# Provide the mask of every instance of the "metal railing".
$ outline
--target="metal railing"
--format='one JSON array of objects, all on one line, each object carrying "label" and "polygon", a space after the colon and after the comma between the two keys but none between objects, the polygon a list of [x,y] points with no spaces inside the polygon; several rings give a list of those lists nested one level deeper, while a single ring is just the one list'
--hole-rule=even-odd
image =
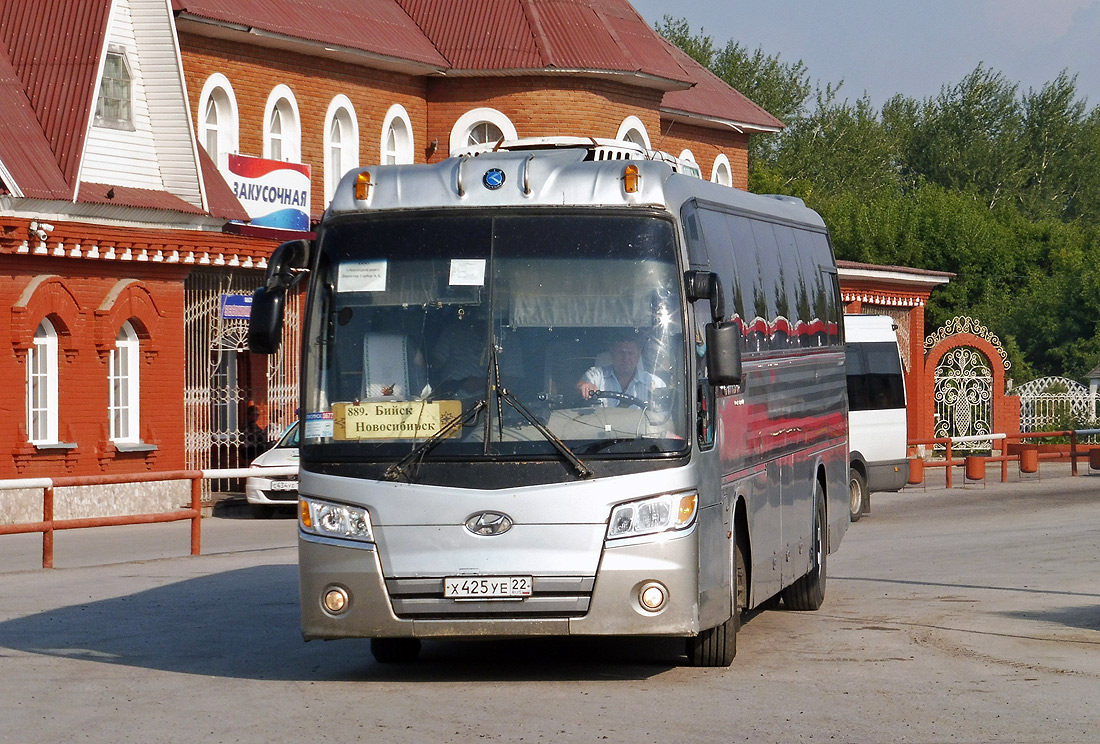
[{"label": "metal railing", "polygon": [[[1098,446],[1079,447],[1079,439],[1100,435],[1100,428],[1011,434],[997,433],[964,437],[917,439],[907,441],[909,449],[917,452],[909,457],[909,484],[918,485],[924,481],[923,473],[925,468],[945,467],[945,480],[947,489],[953,487],[953,468],[966,467],[966,480],[984,480],[985,464],[992,462],[1001,464],[1001,482],[1007,482],[1008,462],[1016,462],[1021,473],[1036,473],[1042,460],[1070,461],[1072,476],[1078,476],[1078,461],[1083,458],[1090,459],[1090,467],[1100,451]],[[962,458],[953,457],[952,445],[985,440],[1000,447],[991,446],[990,450],[1000,454],[983,455],[969,454]],[[1059,438],[1069,440],[1065,450],[1040,452],[1037,444],[1024,444],[1025,440]],[[928,457],[941,453],[944,457]]]},{"label": "metal railing", "polygon": [[[43,489],[41,521],[0,524],[0,535],[42,533],[42,568],[53,568],[54,548],[54,535],[55,531],[98,527],[161,523],[191,520],[191,555],[201,555],[202,483],[207,479],[282,476],[298,474],[298,466],[281,467],[187,470],[146,473],[15,479],[0,480],[0,490]],[[189,507],[165,512],[63,519],[54,519],[54,489],[81,486],[111,485],[191,480]]]}]

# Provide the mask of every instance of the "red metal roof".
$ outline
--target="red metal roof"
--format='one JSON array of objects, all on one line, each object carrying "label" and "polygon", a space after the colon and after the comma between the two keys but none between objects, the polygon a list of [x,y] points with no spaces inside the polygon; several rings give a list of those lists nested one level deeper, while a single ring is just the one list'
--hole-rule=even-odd
[{"label": "red metal roof", "polygon": [[199,18],[237,25],[284,36],[364,51],[396,59],[411,61],[443,69],[449,65],[424,34],[395,0],[173,0],[173,9]]},{"label": "red metal roof", "polygon": [[25,197],[49,199],[66,199],[71,197],[72,189],[66,181],[55,156],[31,107],[22,82],[11,67],[5,50],[0,49],[0,159],[12,176],[14,183],[4,185],[9,192],[18,187]]},{"label": "red metal roof", "polygon": [[67,183],[74,186],[95,90],[96,76],[111,4],[107,2],[27,2],[23,0],[0,0],[0,48],[6,53],[12,69],[23,85],[26,97]]},{"label": "red metal roof", "polygon": [[660,38],[625,0],[396,0],[447,59],[452,69],[464,71],[527,70],[577,70],[619,73],[637,73],[682,84],[689,79],[687,73],[668,52]]},{"label": "red metal roof", "polygon": [[768,130],[784,129],[784,124],[761,107],[720,79],[685,53],[669,43],[665,42],[673,55],[678,59],[679,63],[689,70],[695,86],[687,90],[666,92],[662,102],[662,109],[672,112],[682,112],[736,125],[747,125]]},{"label": "red metal roof", "polygon": [[78,203],[110,205],[162,210],[193,214],[205,214],[201,209],[165,191],[145,189],[98,183],[81,182],[77,199]]}]

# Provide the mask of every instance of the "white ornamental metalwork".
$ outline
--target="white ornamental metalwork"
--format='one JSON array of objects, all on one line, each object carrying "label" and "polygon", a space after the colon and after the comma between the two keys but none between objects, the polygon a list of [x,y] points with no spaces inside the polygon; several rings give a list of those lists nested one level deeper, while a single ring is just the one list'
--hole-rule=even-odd
[{"label": "white ornamental metalwork", "polygon": [[[262,282],[263,274],[257,271],[194,271],[185,282],[185,332],[186,336],[185,403],[185,461],[188,468],[200,469],[245,466],[296,419],[300,321],[297,302],[287,302],[283,340],[279,353],[271,356],[252,355],[247,350],[247,320],[231,316],[222,307],[224,297],[250,294]],[[266,431],[257,426],[258,407],[252,403],[262,397],[267,402],[270,425]],[[239,483],[212,482],[212,490],[237,490]],[[253,382],[266,381],[267,391],[253,390]]]},{"label": "white ornamental metalwork", "polygon": [[[954,348],[944,355],[937,366],[934,374],[935,434],[936,438],[978,436],[991,433],[992,417],[993,377],[989,361],[985,354],[974,348],[964,346]],[[953,445],[954,450],[989,450],[992,442],[979,440]]]},{"label": "white ornamental metalwork", "polygon": [[1035,432],[1061,430],[1072,428],[1093,428],[1096,424],[1096,414],[1092,397],[1088,388],[1073,380],[1062,377],[1043,377],[1021,385],[1011,390],[1009,394],[1019,396],[1021,405],[1021,432]]},{"label": "white ornamental metalwork", "polygon": [[926,353],[951,336],[966,333],[982,338],[994,346],[1006,372],[1010,369],[1011,363],[1005,350],[998,337],[979,321],[967,316],[956,316],[935,332],[926,337],[924,344]]}]

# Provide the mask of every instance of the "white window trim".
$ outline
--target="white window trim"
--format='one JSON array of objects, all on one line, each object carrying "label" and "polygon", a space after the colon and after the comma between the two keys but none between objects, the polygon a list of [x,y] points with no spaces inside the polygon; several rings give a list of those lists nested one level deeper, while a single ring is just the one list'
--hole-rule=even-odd
[{"label": "white window trim", "polygon": [[[206,114],[208,104],[213,96],[219,120],[217,125],[219,148],[219,153],[208,153],[220,169],[226,169],[228,165],[228,155],[239,153],[239,120],[238,107],[233,88],[228,79],[221,73],[214,73],[205,82],[199,97],[198,114],[199,143],[205,147],[208,129]],[[215,94],[220,92],[224,97],[224,101]]]},{"label": "white window trim", "polygon": [[[323,132],[324,174],[325,202],[326,206],[331,200],[342,176],[348,171],[359,166],[359,127],[354,107],[350,99],[342,94],[333,98],[326,113]],[[330,163],[331,148],[330,133],[333,121],[342,113],[350,128],[348,141],[342,143],[342,161],[339,173],[334,173]]]},{"label": "white window trim", "polygon": [[[113,442],[128,443],[140,443],[140,369],[139,358],[140,346],[138,337],[128,320],[121,328],[114,347],[110,352],[108,366],[108,415],[110,438]],[[115,378],[122,378],[126,383],[125,400],[116,399]],[[120,411],[125,418],[125,434],[116,431],[116,415]],[[125,351],[125,369],[120,369],[119,361]]]},{"label": "white window trim", "polygon": [[[44,318],[36,330],[32,346],[27,355],[26,423],[29,442],[36,445],[51,444],[58,444],[58,340],[56,331],[52,323]],[[45,404],[42,409],[35,406],[35,377],[39,376],[34,368],[42,357],[45,361],[44,377],[40,380],[45,384]],[[37,431],[33,424],[35,410],[41,411],[44,416],[44,425]],[[39,331],[44,331],[44,336],[39,336]]]},{"label": "white window trim", "polygon": [[[712,168],[711,181],[715,183],[732,187],[733,185],[733,170],[730,162],[728,158],[725,154],[719,154],[715,160]],[[719,177],[723,167],[727,177],[726,181]]]},{"label": "white window trim", "polygon": [[[96,91],[96,99],[93,105],[94,116],[93,125],[111,129],[134,130],[134,110],[135,102],[134,89],[136,84],[135,75],[129,58],[129,54],[126,48],[116,44],[110,44],[104,52],[101,75]],[[129,115],[123,119],[107,119],[100,115],[99,109],[104,76],[106,75],[106,60],[112,55],[121,57],[124,69],[129,81],[128,90],[129,101],[128,105]]]},{"label": "white window trim", "polygon": [[625,118],[620,125],[615,139],[626,141],[628,136],[632,131],[637,133],[643,141],[643,145],[647,150],[652,149],[651,141],[647,130],[644,124],[638,117],[632,115]]},{"label": "white window trim", "polygon": [[518,138],[518,134],[514,125],[506,115],[496,109],[488,108],[478,108],[466,112],[455,122],[450,133],[449,144],[449,151],[452,155],[458,152],[468,149],[467,140],[471,131],[478,125],[485,122],[495,125],[501,132],[506,140],[514,140]]},{"label": "white window trim", "polygon": [[281,124],[283,129],[281,137],[282,151],[281,162],[301,163],[301,119],[298,105],[292,90],[282,83],[274,87],[268,97],[264,110],[263,157],[271,160],[271,134],[269,126],[274,109],[278,107],[282,116]]},{"label": "white window trim", "polygon": [[380,149],[380,159],[383,164],[387,163],[387,156],[392,154],[387,152],[387,145],[391,129],[394,128],[396,122],[400,122],[405,131],[403,137],[395,136],[396,149],[392,155],[396,164],[412,164],[414,160],[414,144],[412,124],[411,119],[406,109],[401,104],[394,104],[387,112],[384,118],[381,134]]}]

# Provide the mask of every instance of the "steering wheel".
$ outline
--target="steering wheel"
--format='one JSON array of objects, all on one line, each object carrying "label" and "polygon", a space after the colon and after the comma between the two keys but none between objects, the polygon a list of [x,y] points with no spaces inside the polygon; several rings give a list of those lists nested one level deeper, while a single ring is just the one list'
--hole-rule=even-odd
[{"label": "steering wheel", "polygon": [[604,390],[595,390],[590,394],[589,399],[596,398],[602,398],[613,399],[633,405],[643,409],[648,406],[647,402],[636,397],[621,392]]}]

